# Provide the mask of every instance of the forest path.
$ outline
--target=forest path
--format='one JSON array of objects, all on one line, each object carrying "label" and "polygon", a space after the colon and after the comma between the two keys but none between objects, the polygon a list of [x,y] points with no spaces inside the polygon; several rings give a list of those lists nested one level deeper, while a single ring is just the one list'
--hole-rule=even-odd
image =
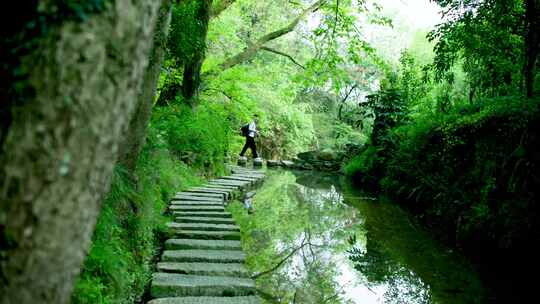
[{"label": "forest path", "polygon": [[230,213],[225,211],[226,203],[235,198],[239,198],[262,183],[265,176],[262,171],[243,168],[234,166],[232,170],[233,174],[209,181],[205,186],[193,187],[176,195],[169,204],[169,211],[174,215],[174,221],[167,224],[171,238],[165,242],[165,249],[157,266],[157,272],[153,276],[150,293],[153,299],[147,304],[258,304],[260,300],[256,293],[255,281],[250,278],[250,271],[244,266],[245,256],[242,250],[240,240],[240,229],[235,223]]}]

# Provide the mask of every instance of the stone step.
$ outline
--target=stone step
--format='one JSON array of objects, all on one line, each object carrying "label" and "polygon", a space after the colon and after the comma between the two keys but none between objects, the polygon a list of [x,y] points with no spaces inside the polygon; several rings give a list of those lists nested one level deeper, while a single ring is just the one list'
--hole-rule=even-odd
[{"label": "stone step", "polygon": [[213,276],[220,276],[243,277],[249,277],[250,273],[244,265],[239,263],[222,263],[186,262],[181,263],[175,262],[161,262],[156,265],[159,272],[168,272],[192,275]]},{"label": "stone step", "polygon": [[229,196],[229,194],[225,192],[209,191],[203,191],[191,190],[187,190],[183,193],[190,193],[190,195],[210,195],[215,198],[219,198],[224,200],[224,201],[228,200]]},{"label": "stone step", "polygon": [[190,249],[184,250],[165,250],[162,255],[161,261],[166,262],[197,262],[220,263],[244,263],[245,259],[245,254],[240,250],[212,250]]},{"label": "stone step", "polygon": [[224,211],[224,207],[222,206],[195,206],[177,205],[173,204],[168,207],[171,211],[202,212],[220,212]]},{"label": "stone step", "polygon": [[218,297],[222,296],[226,297],[255,295],[256,291],[255,284],[253,280],[246,278],[211,276],[202,276],[167,273],[154,273],[151,288],[151,296],[155,298],[164,297],[187,296],[209,296]]},{"label": "stone step", "polygon": [[172,229],[171,233],[173,233],[176,238],[200,239],[209,240],[207,239],[214,240],[240,240],[240,233],[235,231],[213,231],[191,230],[182,230]]},{"label": "stone step", "polygon": [[256,178],[260,179],[265,177],[264,173],[252,172],[235,172],[231,175],[236,176],[240,176],[247,177]]},{"label": "stone step", "polygon": [[224,199],[227,199],[225,200],[232,198],[232,197],[234,193],[232,190],[228,190],[212,188],[198,187],[193,187],[195,188],[191,188],[188,190],[186,191],[190,191],[194,193],[214,193],[223,195]]},{"label": "stone step", "polygon": [[225,177],[221,177],[221,179],[235,181],[246,182],[250,182],[248,183],[253,184],[257,182],[259,180],[252,178],[243,177],[235,176],[223,176]]},{"label": "stone step", "polygon": [[169,203],[172,205],[176,205],[195,206],[223,206],[224,203],[222,202],[206,201],[178,201],[174,200]]},{"label": "stone step", "polygon": [[235,185],[242,186],[250,184],[250,182],[248,181],[243,181],[228,179],[222,178],[217,179],[211,180],[208,182],[213,183],[222,183],[225,185]]},{"label": "stone step", "polygon": [[195,249],[221,250],[242,250],[240,241],[234,240],[210,240],[188,239],[168,239],[165,243],[165,249],[170,250]]},{"label": "stone step", "polygon": [[236,225],[224,224],[200,223],[183,223],[171,222],[167,223],[167,227],[171,229],[189,230],[210,231],[240,231],[240,227]]},{"label": "stone step", "polygon": [[205,217],[175,217],[175,222],[184,223],[201,223],[222,224],[235,224],[235,223],[234,219],[230,218],[225,218]]},{"label": "stone step", "polygon": [[174,211],[172,212],[174,216],[183,217],[206,217],[225,218],[232,218],[232,216],[229,212],[209,211],[202,212],[194,211]]},{"label": "stone step", "polygon": [[228,192],[232,195],[230,196],[235,196],[241,193],[242,190],[237,186],[226,186],[215,184],[208,184],[204,186],[207,187],[210,189],[214,189],[220,191],[230,191]]},{"label": "stone step", "polygon": [[211,184],[225,186],[233,186],[237,187],[241,190],[243,190],[249,187],[250,186],[249,182],[238,183],[225,180],[216,180],[208,182]]},{"label": "stone step", "polygon": [[235,297],[184,297],[168,298],[154,299],[146,304],[261,304],[262,302],[260,298],[256,296],[239,296]]},{"label": "stone step", "polygon": [[181,192],[177,192],[176,195],[184,195],[191,196],[208,197],[217,198],[219,199],[223,197],[223,195],[222,194],[212,193],[195,193],[191,191],[189,189]]},{"label": "stone step", "polygon": [[265,173],[259,170],[252,170],[241,167],[234,167],[230,169],[234,174],[238,173],[239,174],[249,174],[260,175],[264,175]]},{"label": "stone step", "polygon": [[228,184],[220,184],[214,181],[209,181],[207,185],[205,185],[205,187],[219,189],[235,191],[239,191],[241,188],[242,187],[238,185]]},{"label": "stone step", "polygon": [[259,178],[264,178],[266,175],[264,173],[251,171],[239,171],[237,172],[233,172],[232,176],[233,175],[240,176],[251,176]]},{"label": "stone step", "polygon": [[179,201],[186,200],[191,201],[195,200],[202,201],[208,201],[223,202],[223,198],[214,198],[204,197],[193,195],[177,195],[171,199],[174,201]]}]

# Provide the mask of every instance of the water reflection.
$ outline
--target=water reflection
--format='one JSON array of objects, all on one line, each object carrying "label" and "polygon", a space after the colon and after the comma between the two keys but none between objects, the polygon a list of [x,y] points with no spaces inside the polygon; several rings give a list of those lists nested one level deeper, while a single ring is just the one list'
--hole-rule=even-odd
[{"label": "water reflection", "polygon": [[233,212],[246,234],[243,238],[243,245],[248,255],[247,265],[257,274],[257,286],[268,303],[481,303],[483,291],[475,273],[471,267],[457,256],[433,242],[428,235],[416,227],[405,213],[393,205],[358,199],[363,195],[356,194],[345,188],[336,176],[319,174],[271,171],[267,180],[254,199],[254,213],[249,215],[238,207]]}]

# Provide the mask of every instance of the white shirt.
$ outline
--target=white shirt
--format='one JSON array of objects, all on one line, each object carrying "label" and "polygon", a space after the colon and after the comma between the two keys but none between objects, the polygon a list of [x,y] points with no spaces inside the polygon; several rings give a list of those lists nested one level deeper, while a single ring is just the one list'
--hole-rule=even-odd
[{"label": "white shirt", "polygon": [[256,128],[256,125],[254,121],[251,121],[248,126],[248,136],[254,138],[258,132]]}]

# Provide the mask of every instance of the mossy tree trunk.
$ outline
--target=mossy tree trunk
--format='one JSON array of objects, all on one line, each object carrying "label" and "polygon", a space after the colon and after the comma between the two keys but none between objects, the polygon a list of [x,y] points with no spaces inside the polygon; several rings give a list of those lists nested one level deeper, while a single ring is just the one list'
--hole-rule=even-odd
[{"label": "mossy tree trunk", "polygon": [[[189,61],[185,63],[183,72],[182,91],[183,98],[190,104],[192,108],[196,108],[196,102],[198,95],[201,79],[201,69],[205,56],[205,49],[203,48],[193,55],[193,57]],[[197,18],[200,23],[202,35],[201,40],[206,42],[206,37],[207,35],[211,9],[213,0],[203,0],[197,11]]]},{"label": "mossy tree trunk", "polygon": [[166,48],[167,38],[170,22],[172,5],[171,0],[162,0],[162,4],[158,16],[156,23],[154,37],[154,43],[149,57],[149,61],[138,96],[138,105],[131,119],[126,137],[125,142],[120,151],[120,163],[124,165],[131,174],[134,171],[138,157],[146,140],[147,127],[149,122],[156,93],[158,80]]},{"label": "mossy tree trunk", "polygon": [[118,147],[127,128],[138,99],[138,91],[145,72],[152,43],[153,27],[161,1],[147,0],[134,1],[117,0],[109,2],[104,11],[89,16],[83,21],[67,21],[57,24],[44,35],[38,38],[37,46],[21,59],[21,65],[27,72],[27,84],[35,93],[22,104],[4,109],[11,113],[11,122],[3,132],[0,154],[0,285],[1,303],[68,303],[74,282],[88,249],[102,199],[109,187],[112,171],[118,156]]}]

